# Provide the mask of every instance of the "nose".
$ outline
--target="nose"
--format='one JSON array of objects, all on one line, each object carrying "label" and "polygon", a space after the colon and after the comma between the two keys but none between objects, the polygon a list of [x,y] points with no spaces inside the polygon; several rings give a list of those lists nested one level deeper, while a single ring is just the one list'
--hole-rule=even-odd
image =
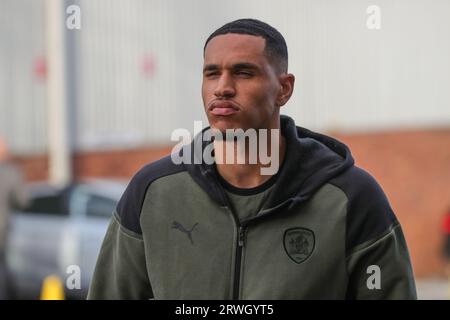
[{"label": "nose", "polygon": [[236,94],[234,84],[231,77],[226,73],[224,73],[226,72],[222,73],[217,83],[217,85],[214,91],[214,95],[219,98],[227,98],[232,97]]}]

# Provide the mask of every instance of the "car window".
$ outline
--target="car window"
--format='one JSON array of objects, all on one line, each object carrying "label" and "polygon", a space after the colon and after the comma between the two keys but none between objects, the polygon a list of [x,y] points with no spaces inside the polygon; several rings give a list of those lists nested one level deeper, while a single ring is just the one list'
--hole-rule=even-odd
[{"label": "car window", "polygon": [[113,211],[117,203],[116,201],[106,197],[95,195],[90,195],[86,207],[86,213],[88,217],[111,217]]},{"label": "car window", "polygon": [[62,215],[68,215],[67,210],[64,209],[63,201],[63,197],[60,193],[55,195],[38,196],[31,199],[28,205],[23,211],[27,213],[39,214]]}]

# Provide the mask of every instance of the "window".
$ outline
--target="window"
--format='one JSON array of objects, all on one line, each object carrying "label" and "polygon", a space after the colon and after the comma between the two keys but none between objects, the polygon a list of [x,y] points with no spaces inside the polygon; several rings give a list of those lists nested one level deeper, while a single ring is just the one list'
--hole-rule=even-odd
[{"label": "window", "polygon": [[62,215],[67,215],[67,210],[65,210],[63,203],[63,198],[62,194],[53,194],[51,195],[39,196],[32,199],[27,207],[22,211],[29,213],[39,214]]},{"label": "window", "polygon": [[101,217],[110,218],[116,206],[117,202],[114,200],[104,197],[96,195],[90,195],[89,199],[88,199],[86,208],[88,217]]}]

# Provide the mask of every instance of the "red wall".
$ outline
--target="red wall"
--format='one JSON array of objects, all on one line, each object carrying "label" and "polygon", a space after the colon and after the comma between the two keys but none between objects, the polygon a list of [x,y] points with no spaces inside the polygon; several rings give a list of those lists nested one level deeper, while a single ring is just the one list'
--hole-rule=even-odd
[{"label": "red wall", "polygon": [[392,206],[403,227],[406,239],[409,246],[416,276],[428,276],[443,273],[443,262],[441,254],[443,239],[440,227],[443,216],[450,207],[450,129],[445,130],[396,132],[388,133],[349,135],[334,135],[349,145],[356,160],[357,165],[366,169],[378,180],[390,200]]}]

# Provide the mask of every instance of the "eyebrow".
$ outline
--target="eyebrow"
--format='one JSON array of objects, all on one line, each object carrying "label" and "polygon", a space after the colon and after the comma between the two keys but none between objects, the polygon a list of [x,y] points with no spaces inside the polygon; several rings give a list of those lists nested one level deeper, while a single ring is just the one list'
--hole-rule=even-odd
[{"label": "eyebrow", "polygon": [[[249,69],[257,71],[261,69],[256,65],[256,64],[244,62],[242,62],[240,63],[232,64],[231,69],[235,70],[244,69]],[[204,66],[203,71],[204,72],[210,71],[214,71],[219,69],[219,66],[216,64],[208,64]]]}]

